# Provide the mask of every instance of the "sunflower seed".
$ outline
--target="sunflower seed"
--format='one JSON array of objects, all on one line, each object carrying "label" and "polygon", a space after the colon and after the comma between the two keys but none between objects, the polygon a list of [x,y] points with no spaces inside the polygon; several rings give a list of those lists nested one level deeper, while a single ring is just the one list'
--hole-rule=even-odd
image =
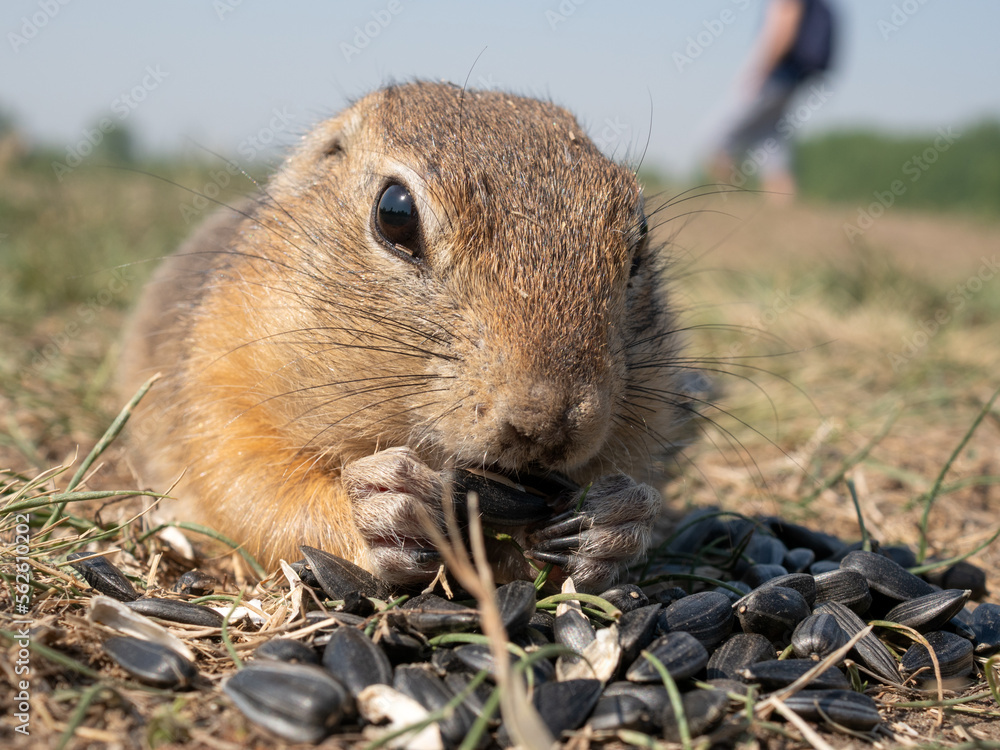
[{"label": "sunflower seed", "polygon": [[615,696],[626,695],[640,700],[646,705],[653,721],[659,725],[662,718],[663,711],[669,701],[669,695],[662,682],[645,684],[628,681],[618,681],[608,685],[602,696]]},{"label": "sunflower seed", "polygon": [[786,554],[782,562],[783,566],[791,573],[798,573],[805,572],[816,560],[816,555],[814,551],[807,548],[798,547],[789,550]]},{"label": "sunflower seed", "polygon": [[818,559],[822,560],[832,557],[845,547],[844,543],[839,539],[831,535],[789,522],[777,517],[766,517],[761,519],[781,541],[791,548],[806,548],[812,550]]},{"label": "sunflower seed", "polygon": [[721,534],[724,528],[723,522],[718,516],[719,511],[715,508],[702,508],[691,512],[679,521],[677,525],[678,530],[670,541],[669,548],[674,553],[685,555],[694,555],[700,553],[707,543]]},{"label": "sunflower seed", "polygon": [[604,683],[610,680],[618,667],[622,651],[618,641],[618,627],[613,624],[598,631],[594,640],[585,647],[578,660],[567,660],[561,655],[556,664],[557,680],[564,681],[578,679],[596,679]]},{"label": "sunflower seed", "polygon": [[961,610],[971,595],[971,590],[947,590],[937,592],[904,602],[891,609],[882,619],[910,627],[922,633],[939,630]]},{"label": "sunflower seed", "polygon": [[505,527],[530,525],[550,518],[552,514],[552,508],[545,499],[502,481],[498,481],[466,470],[456,471],[456,478],[453,496],[457,507],[463,517],[467,516],[466,499],[469,492],[477,493],[480,514],[487,525]]},{"label": "sunflower seed", "polygon": [[[788,686],[816,667],[817,663],[811,660],[795,659],[773,659],[755,663],[739,671],[740,678],[750,683],[759,683],[765,691],[775,690]],[[813,689],[850,689],[850,684],[843,672],[835,667],[830,667],[812,679],[807,685]]]},{"label": "sunflower seed", "polygon": [[789,575],[787,569],[779,564],[759,564],[748,567],[741,580],[754,589],[771,580]]},{"label": "sunflower seed", "polygon": [[[938,658],[942,680],[970,675],[973,669],[973,646],[971,642],[955,634],[941,631],[929,632],[924,637]],[[904,654],[900,663],[900,668],[903,675],[909,678],[919,671],[924,670],[920,675],[920,680],[932,680],[936,679],[932,661],[926,646],[920,643],[914,643]]]},{"label": "sunflower seed", "polygon": [[[536,687],[532,699],[532,703],[544,723],[553,736],[558,739],[564,731],[570,731],[583,725],[601,696],[602,684],[597,680],[578,679],[562,682],[549,682]],[[500,742],[503,747],[511,744],[504,725],[500,731]]]},{"label": "sunflower seed", "polygon": [[808,572],[815,577],[831,572],[840,570],[840,565],[838,561],[823,560],[814,563],[809,566]]},{"label": "sunflower seed", "polygon": [[248,664],[223,682],[223,691],[249,720],[290,741],[316,743],[328,735],[341,719],[350,703],[350,698],[341,683],[320,668],[310,665],[263,661]]},{"label": "sunflower seed", "polygon": [[732,604],[727,596],[718,592],[708,591],[689,595],[669,605],[659,614],[659,630],[666,632],[685,632],[691,634],[707,648],[713,648],[731,633],[733,622]]},{"label": "sunflower seed", "polygon": [[942,571],[937,570],[929,572],[926,576],[931,583],[939,586],[944,589],[971,589],[971,599],[980,600],[988,595],[988,591],[986,587],[986,574],[984,570],[973,564],[966,561],[960,561]]},{"label": "sunflower seed", "polygon": [[851,570],[838,569],[813,576],[816,589],[816,597],[814,605],[829,601],[834,601],[842,604],[857,614],[862,615],[868,610],[872,603],[872,599],[868,582],[861,573]]},{"label": "sunflower seed", "polygon": [[310,569],[326,594],[333,600],[342,600],[351,592],[360,592],[363,596],[382,599],[387,597],[388,591],[384,583],[374,577],[371,573],[348,561],[319,549],[303,545],[298,548],[304,554]]},{"label": "sunflower seed", "polygon": [[[888,684],[899,684],[900,680],[896,663],[891,654],[882,642],[873,633],[869,633],[856,643],[854,649],[860,660],[877,676]],[[865,628],[865,624],[855,613],[839,602],[830,601],[817,605],[815,613],[826,613],[832,615],[850,639]]]},{"label": "sunflower seed", "polygon": [[[467,693],[463,704],[478,717],[483,715],[486,705],[494,688],[487,683],[481,683],[469,693],[468,690],[474,676],[466,672],[455,671],[446,673],[443,678],[444,682],[454,694]],[[498,719],[493,719],[494,723],[498,723]]]},{"label": "sunflower seed", "polygon": [[978,605],[973,613],[969,624],[975,634],[975,654],[983,656],[990,655],[1000,650],[1000,605],[988,603]]},{"label": "sunflower seed", "polygon": [[431,650],[426,639],[418,633],[408,633],[394,627],[379,632],[379,638],[378,645],[384,650],[391,663],[408,663],[428,660]]},{"label": "sunflower seed", "polygon": [[688,596],[688,592],[679,587],[671,587],[657,591],[653,596],[653,600],[665,607],[679,600]]},{"label": "sunflower seed", "polygon": [[383,735],[399,735],[386,742],[390,748],[405,748],[405,750],[443,750],[444,746],[438,724],[430,723],[418,731],[405,732],[407,728],[425,722],[429,714],[426,708],[412,698],[387,685],[373,684],[364,689],[357,697],[358,712],[371,724],[380,724],[387,720],[388,724],[380,728]]},{"label": "sunflower seed", "polygon": [[[742,581],[729,581],[727,586],[720,585],[711,590],[721,593],[727,596],[733,604],[739,601],[753,590],[749,585]],[[733,590],[733,588],[738,589],[739,593]]]},{"label": "sunflower seed", "polygon": [[816,596],[816,588],[815,579],[812,575],[803,573],[788,573],[788,574],[767,580],[758,588],[768,588],[776,586],[793,589],[800,593],[810,607],[814,604]]},{"label": "sunflower seed", "polygon": [[770,640],[760,634],[750,633],[737,633],[728,639],[712,653],[707,665],[707,679],[737,679],[738,671],[754,663],[775,658],[775,649]]},{"label": "sunflower seed", "polygon": [[[714,689],[708,690],[698,689],[682,694],[682,706],[687,722],[690,735],[694,738],[704,734],[724,717],[729,704],[728,696],[721,690]],[[668,702],[664,709],[662,721],[664,737],[668,742],[680,742],[679,726],[671,703]]]},{"label": "sunflower seed", "polygon": [[791,645],[796,656],[801,659],[821,660],[846,644],[849,638],[834,616],[828,613],[817,613],[805,618],[795,629],[791,638]]},{"label": "sunflower seed", "polygon": [[793,695],[785,698],[783,702],[787,707],[807,720],[818,722],[823,721],[825,717],[846,728],[864,731],[872,729],[882,721],[874,700],[867,695],[846,690],[801,690]]},{"label": "sunflower seed", "polygon": [[756,528],[742,554],[755,565],[776,565],[781,566],[788,549],[780,540]]},{"label": "sunflower seed", "polygon": [[275,638],[264,643],[254,651],[254,656],[259,659],[267,659],[284,662],[320,665],[320,659],[317,655],[315,650],[296,640],[285,638]]},{"label": "sunflower seed", "polygon": [[162,688],[181,688],[188,687],[196,676],[197,672],[192,662],[170,648],[158,643],[129,636],[117,636],[109,639],[103,644],[104,650],[117,663],[130,674],[143,683]]},{"label": "sunflower seed", "polygon": [[[495,681],[498,674],[496,664],[489,646],[482,644],[474,643],[460,646],[454,649],[455,655],[472,671],[477,672],[482,669],[487,671]],[[535,659],[532,663],[531,670],[535,685],[555,679],[555,670],[551,661],[543,659]],[[511,655],[511,664],[519,661],[518,657]]]},{"label": "sunflower seed", "polygon": [[188,602],[154,597],[149,597],[127,602],[124,604],[134,611],[147,616],[170,621],[206,627],[221,627],[224,621],[223,616],[214,610]]},{"label": "sunflower seed", "polygon": [[384,651],[362,633],[354,628],[346,626],[340,626],[331,634],[323,654],[322,663],[327,670],[345,685],[351,694],[356,698],[365,687],[374,684],[384,684],[388,685],[392,683],[392,667]]},{"label": "sunflower seed", "polygon": [[[705,646],[692,635],[683,631],[666,633],[651,644],[647,651],[661,662],[668,673],[677,681],[692,677],[707,665],[709,656]],[[635,682],[647,683],[661,681],[660,674],[650,661],[641,654],[626,672],[626,679]]]},{"label": "sunflower seed", "polygon": [[599,699],[587,722],[588,726],[595,731],[621,729],[647,730],[653,724],[648,705],[640,699],[632,695],[625,694],[611,695],[604,694]]},{"label": "sunflower seed", "polygon": [[103,595],[93,596],[89,603],[88,620],[106,626],[126,635],[157,643],[174,651],[190,661],[195,659],[194,653],[183,641],[149,618],[132,611],[124,603]]},{"label": "sunflower seed", "polygon": [[514,581],[499,587],[496,592],[496,601],[505,630],[509,634],[517,633],[527,627],[535,613],[537,592],[532,582],[528,581]]},{"label": "sunflower seed", "polygon": [[404,627],[426,635],[433,635],[470,630],[479,626],[479,610],[467,607],[434,594],[427,593],[411,598],[395,610],[390,611],[389,622],[398,627]]},{"label": "sunflower seed", "polygon": [[653,604],[623,614],[618,623],[619,643],[622,650],[621,659],[622,665],[629,665],[635,661],[640,651],[648,646],[652,641],[655,635],[659,613],[662,607],[658,604]]},{"label": "sunflower seed", "polygon": [[[400,665],[395,671],[393,687],[400,692],[411,697],[431,712],[440,711],[454,698],[454,694],[441,679],[423,665]],[[448,717],[438,722],[442,738],[447,746],[458,746],[472,727],[474,717],[469,709],[460,704]]]},{"label": "sunflower seed", "polygon": [[90,557],[90,559],[80,559],[88,557],[87,553],[78,552],[67,555],[67,559],[93,589],[118,601],[127,602],[137,600],[141,595],[121,571],[104,557]]},{"label": "sunflower seed", "polygon": [[796,625],[810,614],[809,604],[797,590],[776,586],[766,586],[756,590],[743,599],[736,607],[736,613],[744,632],[761,634],[773,642],[786,641]]},{"label": "sunflower seed", "polygon": [[897,563],[882,555],[861,550],[849,552],[841,561],[841,568],[847,570],[855,570],[863,575],[871,589],[898,601],[910,600],[933,593],[934,589],[925,581],[911,573]]},{"label": "sunflower seed", "polygon": [[554,621],[554,636],[555,642],[568,647],[578,654],[582,654],[584,650],[596,637],[596,631],[589,619],[577,608],[562,605],[568,603],[562,602]]},{"label": "sunflower seed", "polygon": [[599,596],[615,606],[624,613],[629,612],[649,605],[649,599],[639,587],[633,584],[624,584],[602,592]]},{"label": "sunflower seed", "polygon": [[554,623],[555,617],[551,612],[537,610],[529,620],[528,627],[540,634],[549,642],[554,641]]},{"label": "sunflower seed", "polygon": [[895,562],[903,568],[910,568],[915,567],[918,563],[916,555],[908,546],[900,545],[894,545],[890,546],[885,546],[880,548],[879,553]]},{"label": "sunflower seed", "polygon": [[219,584],[218,580],[213,576],[205,572],[198,569],[194,569],[186,572],[178,578],[174,585],[173,590],[178,593],[194,596],[206,596],[212,594]]}]

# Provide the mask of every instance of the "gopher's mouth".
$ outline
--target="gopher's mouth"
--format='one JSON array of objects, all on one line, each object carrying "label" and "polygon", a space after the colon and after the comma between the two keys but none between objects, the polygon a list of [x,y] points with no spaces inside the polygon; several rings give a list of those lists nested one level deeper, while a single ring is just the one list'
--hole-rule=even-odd
[{"label": "gopher's mouth", "polygon": [[565,510],[579,488],[567,478],[554,473],[509,475],[493,470],[471,468],[456,470],[454,496],[457,507],[467,514],[468,506],[467,500],[469,492],[475,492],[483,521],[492,526],[509,527],[523,527],[540,523]]}]

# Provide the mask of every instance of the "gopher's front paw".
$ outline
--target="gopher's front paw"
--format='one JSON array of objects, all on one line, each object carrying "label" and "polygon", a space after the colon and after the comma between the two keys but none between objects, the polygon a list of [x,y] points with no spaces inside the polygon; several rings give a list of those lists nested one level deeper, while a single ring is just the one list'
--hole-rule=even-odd
[{"label": "gopher's front paw", "polygon": [[433,580],[442,559],[427,534],[427,523],[443,529],[443,515],[441,507],[441,479],[438,473],[426,465],[408,448],[398,446],[348,463],[342,471],[342,483],[352,504],[354,521],[369,549],[373,572],[391,582],[406,584],[422,583]]},{"label": "gopher's front paw", "polygon": [[626,567],[640,560],[650,544],[653,525],[662,508],[662,497],[650,486],[637,483],[626,475],[610,475],[598,479],[587,490],[582,507],[557,516],[547,525],[528,537],[528,556],[540,562],[560,565],[573,579],[579,591],[597,591],[612,585],[621,575]]}]

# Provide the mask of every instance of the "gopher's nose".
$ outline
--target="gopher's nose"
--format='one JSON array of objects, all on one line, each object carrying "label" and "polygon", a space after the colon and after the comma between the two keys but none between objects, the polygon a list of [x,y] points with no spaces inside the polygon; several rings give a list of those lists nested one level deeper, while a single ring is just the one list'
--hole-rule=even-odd
[{"label": "gopher's nose", "polygon": [[598,389],[590,387],[570,389],[551,382],[536,382],[508,399],[501,429],[502,441],[510,447],[534,457],[552,461],[573,460],[581,450],[595,442],[595,437],[603,434],[607,427],[608,411],[605,399],[600,396]]}]

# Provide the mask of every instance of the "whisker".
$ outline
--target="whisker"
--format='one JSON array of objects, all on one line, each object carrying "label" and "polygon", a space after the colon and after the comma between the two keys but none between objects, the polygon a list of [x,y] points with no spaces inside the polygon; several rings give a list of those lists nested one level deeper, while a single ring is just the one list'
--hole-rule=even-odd
[{"label": "whisker", "polygon": [[[302,447],[303,451],[319,439],[322,435],[348,420],[367,410],[372,409],[390,402],[399,400],[414,395],[411,393],[404,393],[366,405],[354,411],[350,414],[344,416],[326,426],[306,442]],[[439,401],[432,401],[426,403],[415,405],[406,409],[398,411],[386,416],[386,419],[398,417],[416,410],[423,409],[441,402]],[[423,392],[428,393],[439,392],[445,389],[436,389]],[[368,425],[369,428],[377,427],[377,425]]]},{"label": "whisker", "polygon": [[[385,403],[418,394],[448,392],[446,388],[423,390],[415,390],[416,386],[427,385],[417,382],[388,386],[374,387],[370,389],[359,389],[358,393],[386,391],[401,388],[407,388],[412,389],[384,400],[364,405],[323,429],[328,429],[351,417],[363,411],[375,408]],[[286,424],[291,424],[302,421],[307,417],[326,408],[333,404],[352,397],[352,394],[347,394],[324,400],[297,415]]]},{"label": "whisker", "polygon": [[396,388],[425,386],[434,379],[445,376],[427,375],[391,375],[320,383],[274,394],[262,399],[233,417],[231,423],[244,416],[252,410],[263,406],[272,401],[317,390],[333,388],[354,383],[360,383],[381,380],[388,380],[407,381],[364,388],[355,388],[342,393],[335,398],[326,400],[320,405],[298,415],[295,420],[287,421],[286,426],[305,417],[314,409],[322,407],[338,401],[354,397],[361,394]]}]

